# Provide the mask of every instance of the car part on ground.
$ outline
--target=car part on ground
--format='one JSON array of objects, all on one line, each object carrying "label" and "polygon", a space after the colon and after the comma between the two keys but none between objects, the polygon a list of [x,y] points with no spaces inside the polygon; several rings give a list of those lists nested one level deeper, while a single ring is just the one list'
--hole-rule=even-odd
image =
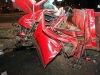
[{"label": "car part on ground", "polygon": [[[15,2],[13,2],[15,7],[20,9],[28,13],[29,14],[27,14],[20,18],[18,22],[20,30],[17,38],[18,40],[17,39],[18,45],[20,42],[20,45],[25,46],[31,46],[35,45],[36,46],[39,57],[45,68],[50,61],[52,61],[62,50],[62,52],[64,55],[64,56],[69,58],[72,57],[76,58],[78,61],[78,65],[80,61],[79,61],[82,57],[86,49],[90,49],[100,51],[100,42],[96,42],[99,41],[100,41],[100,29],[97,29],[98,31],[96,32],[96,27],[98,28],[100,26],[99,21],[100,13],[95,13],[93,9],[73,9],[69,7],[70,6],[64,7],[67,8],[68,7],[68,11],[67,11],[64,9],[61,10],[59,16],[55,16],[54,13],[56,12],[58,12],[53,9],[47,9],[41,8],[46,1],[47,0],[43,0],[39,2],[34,5],[31,5],[33,4],[28,1],[30,0],[21,1],[20,3],[20,0],[15,0]],[[71,22],[68,21],[68,19],[71,15]],[[98,20],[94,19],[96,18],[96,15]],[[34,10],[34,11],[31,10],[35,9]],[[71,12],[69,11],[70,9],[71,11]],[[98,37],[98,41],[97,39]]]}]

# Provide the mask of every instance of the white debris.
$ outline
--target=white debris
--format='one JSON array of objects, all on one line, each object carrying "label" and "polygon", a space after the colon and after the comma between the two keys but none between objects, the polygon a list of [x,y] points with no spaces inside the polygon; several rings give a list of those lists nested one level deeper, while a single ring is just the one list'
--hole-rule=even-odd
[{"label": "white debris", "polygon": [[1,75],[7,75],[7,72],[5,71],[6,72],[2,72]]},{"label": "white debris", "polygon": [[15,2],[15,0],[12,0],[12,2]]},{"label": "white debris", "polygon": [[0,51],[0,55],[4,54],[4,53],[1,49]]}]

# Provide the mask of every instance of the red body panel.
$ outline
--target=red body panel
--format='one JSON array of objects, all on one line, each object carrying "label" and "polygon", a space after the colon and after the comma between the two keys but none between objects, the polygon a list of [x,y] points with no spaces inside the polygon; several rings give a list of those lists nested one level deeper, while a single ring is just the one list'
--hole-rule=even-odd
[{"label": "red body panel", "polygon": [[87,13],[86,15],[86,19],[85,23],[86,21],[85,26],[85,39],[88,39],[88,42],[87,47],[88,45],[91,49],[91,47],[95,47],[96,45],[96,36],[95,23],[95,17],[94,10],[92,9],[87,9],[86,12]]},{"label": "red body panel", "polygon": [[[33,6],[31,2],[29,1],[31,0],[15,0],[15,2],[13,2],[13,6],[19,9],[20,10],[21,10],[28,13],[32,13],[33,9]],[[41,5],[45,2],[47,1],[45,0],[41,0],[40,2],[36,3],[35,7],[34,5],[35,11],[38,11],[41,7]]]},{"label": "red body panel", "polygon": [[21,17],[18,22],[21,26],[23,26],[27,28],[31,28],[32,26],[33,19],[32,14],[33,13],[28,13],[30,14],[27,14]]},{"label": "red body panel", "polygon": [[72,10],[74,11],[74,14],[72,18],[73,23],[77,26],[84,32],[85,26],[84,28],[85,19],[86,13],[85,15],[85,10],[81,10],[76,9]]},{"label": "red body panel", "polygon": [[[33,21],[33,15],[32,13],[28,13],[30,14],[27,14],[21,17],[18,22],[21,26],[31,29],[29,28],[32,28],[33,24],[32,25]],[[39,19],[40,13],[41,15],[42,10],[40,10],[36,12],[35,11],[34,15],[38,17],[35,17],[35,20],[38,21]]]},{"label": "red body panel", "polygon": [[87,38],[88,42],[86,46],[86,48],[90,48],[89,47],[91,48],[91,45],[93,47],[94,46],[95,48],[96,44],[96,37],[95,24],[95,19],[94,10],[92,9],[81,10],[79,9],[74,9],[74,15],[72,19],[73,23],[77,26],[83,31],[85,36],[84,36],[86,40]]},{"label": "red body panel", "polygon": [[61,50],[62,46],[61,43],[57,40],[53,40],[55,39],[50,38],[45,34],[44,33],[42,27],[44,24],[44,19],[43,15],[44,16],[42,11],[42,16],[41,14],[42,18],[41,21],[40,21],[36,30],[34,34],[34,37],[37,48],[38,48],[37,51],[39,55],[39,56],[41,59],[44,66],[44,67],[58,54]]},{"label": "red body panel", "polygon": [[32,3],[28,0],[15,0],[15,2],[13,2],[13,6],[19,9],[28,13],[32,13],[32,9],[33,7]]},{"label": "red body panel", "polygon": [[[61,16],[56,16],[52,15],[54,18],[52,23],[51,24],[51,19],[49,22],[45,21],[45,14],[43,13],[49,14],[47,13],[48,11],[50,16],[51,14],[49,13],[55,12],[52,10],[40,9],[44,2],[46,2],[46,0],[43,0],[37,3],[36,5],[32,6],[32,4],[28,1],[30,0],[15,0],[14,4],[16,8],[18,8],[28,13],[28,14],[21,17],[18,23],[22,26],[26,28],[31,30],[31,28],[35,26],[32,25],[36,25],[35,27],[35,31],[33,32],[33,36],[37,50],[39,56],[44,66],[45,67],[50,61],[54,59],[61,50],[63,46],[63,45],[70,44],[74,47],[73,48],[70,54],[70,56],[72,56],[76,58],[80,59],[82,55],[83,54],[85,49],[88,49],[96,47],[96,37],[95,20],[95,16],[99,16],[96,18],[99,20],[100,18],[98,13],[94,13],[94,10],[92,9],[83,9],[85,10],[78,9],[74,9],[74,14],[72,18],[72,24],[78,28],[79,30],[80,31],[70,30],[67,28],[68,26],[64,28],[61,28],[61,24],[62,26],[67,19],[68,18],[65,13],[60,15]],[[97,34],[100,38],[100,25],[99,21],[97,21],[97,30],[98,32]],[[81,37],[80,36],[85,38],[81,40],[79,39],[77,39],[77,37]],[[35,7],[35,10],[33,14],[32,10],[33,8],[31,7]],[[49,26],[45,26],[48,24],[50,24]],[[62,10],[62,14],[64,11],[65,10]],[[69,24],[69,26],[73,26],[71,25]],[[58,32],[60,33],[55,33]]]}]

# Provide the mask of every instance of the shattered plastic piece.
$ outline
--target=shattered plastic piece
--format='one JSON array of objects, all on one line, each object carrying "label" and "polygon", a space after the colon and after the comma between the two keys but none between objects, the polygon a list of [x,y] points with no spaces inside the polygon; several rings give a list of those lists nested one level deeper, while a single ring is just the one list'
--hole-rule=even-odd
[{"label": "shattered plastic piece", "polygon": [[93,60],[94,64],[96,61],[97,60]]},{"label": "shattered plastic piece", "polygon": [[98,64],[96,60],[92,60],[93,63],[97,65]]},{"label": "shattered plastic piece", "polygon": [[7,72],[5,71],[6,72],[2,72],[1,75],[7,75]]},{"label": "shattered plastic piece", "polygon": [[4,53],[1,49],[0,51],[0,55],[4,54]]},{"label": "shattered plastic piece", "polygon": [[86,56],[86,61],[90,61],[91,59],[87,57]]}]

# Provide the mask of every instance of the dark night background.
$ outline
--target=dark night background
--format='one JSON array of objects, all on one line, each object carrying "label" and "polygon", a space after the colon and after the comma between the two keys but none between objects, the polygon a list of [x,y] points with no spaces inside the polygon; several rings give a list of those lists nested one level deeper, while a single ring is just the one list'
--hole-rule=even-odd
[{"label": "dark night background", "polygon": [[58,0],[55,0],[55,2],[57,5],[66,6],[66,5],[70,6],[74,8],[88,8],[96,10],[94,11],[99,11],[100,9],[100,8],[98,8],[96,7],[100,4],[100,0],[63,0],[60,5],[57,1]]},{"label": "dark night background", "polygon": [[[100,11],[100,8],[98,8],[96,7],[100,4],[100,0],[62,0],[62,2],[57,2],[57,0],[55,0],[55,2],[54,3],[59,6],[64,6],[62,7],[69,5],[67,6],[71,6],[73,8],[78,8],[82,9],[86,8],[93,9],[96,11]],[[12,3],[11,0],[0,0],[0,11],[2,7],[4,7],[5,6],[10,8],[8,9],[13,9]],[[41,0],[36,0],[37,2]],[[7,2],[6,3],[6,1],[7,1]]]}]

